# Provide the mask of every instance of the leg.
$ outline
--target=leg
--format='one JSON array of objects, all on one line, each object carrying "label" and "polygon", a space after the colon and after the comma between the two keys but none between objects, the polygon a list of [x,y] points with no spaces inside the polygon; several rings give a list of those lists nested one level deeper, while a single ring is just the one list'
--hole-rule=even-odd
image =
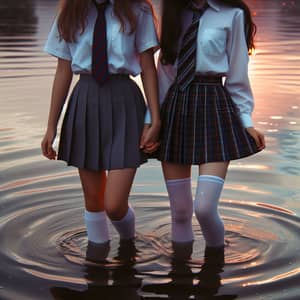
[{"label": "leg", "polygon": [[170,201],[171,212],[172,222],[172,241],[176,243],[177,242],[189,242],[193,241],[194,237],[192,227],[193,203],[192,193],[191,188],[191,166],[187,165],[173,164],[174,163],[163,162],[162,166]]},{"label": "leg", "polygon": [[212,162],[214,163],[209,163],[203,164],[199,166],[199,176],[204,175],[216,176],[222,178],[224,181],[226,176],[229,164],[229,162]]},{"label": "leg", "polygon": [[109,171],[107,179],[105,195],[105,207],[106,211],[114,226],[119,233],[121,239],[130,239],[134,238],[135,232],[135,217],[134,212],[132,208],[128,206],[128,199],[131,188],[136,171],[136,169],[122,169],[120,170],[113,170]]},{"label": "leg", "polygon": [[206,247],[220,247],[224,246],[224,225],[218,212],[218,204],[228,167],[229,162],[218,162],[214,163],[208,163],[199,166],[199,175],[195,200],[195,213],[201,227],[206,243]]},{"label": "leg", "polygon": [[173,180],[185,178],[190,178],[191,176],[191,166],[189,165],[184,165],[166,162],[162,162],[163,173],[165,178],[165,180]]},{"label": "leg", "polygon": [[106,182],[106,175],[105,171],[101,171],[97,172],[84,169],[79,169],[79,173],[84,194],[85,204],[87,210],[91,212],[95,212],[104,211],[104,197]]},{"label": "leg", "polygon": [[107,223],[106,214],[104,210],[104,194],[106,182],[106,175],[105,171],[101,171],[97,172],[84,169],[80,169],[79,173],[84,194],[85,204],[86,209],[85,212],[85,221],[87,229],[88,239],[90,242],[99,243],[104,243],[109,240],[109,236]]}]

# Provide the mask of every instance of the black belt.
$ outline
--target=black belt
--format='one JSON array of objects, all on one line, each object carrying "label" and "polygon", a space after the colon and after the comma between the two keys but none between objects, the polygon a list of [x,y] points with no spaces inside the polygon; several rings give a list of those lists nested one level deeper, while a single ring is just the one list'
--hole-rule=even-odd
[{"label": "black belt", "polygon": [[[109,78],[129,78],[130,75],[128,74],[109,74]],[[81,75],[80,73],[80,78],[94,77],[92,76],[94,75],[87,73],[82,73]]]},{"label": "black belt", "polygon": [[222,77],[220,76],[210,76],[200,75],[196,75],[193,80],[193,82],[208,83],[222,83]]}]

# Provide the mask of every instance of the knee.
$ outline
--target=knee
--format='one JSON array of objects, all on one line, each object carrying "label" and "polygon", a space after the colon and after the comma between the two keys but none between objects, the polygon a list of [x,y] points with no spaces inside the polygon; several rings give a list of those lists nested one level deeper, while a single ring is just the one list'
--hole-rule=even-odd
[{"label": "knee", "polygon": [[208,220],[212,217],[212,211],[207,207],[200,205],[202,204],[196,203],[195,204],[195,214],[197,218],[199,221],[204,222]]},{"label": "knee", "polygon": [[192,217],[193,211],[188,207],[182,207],[180,208],[175,208],[173,211],[172,217],[175,222],[180,223],[184,223],[190,221]]},{"label": "knee", "polygon": [[126,214],[128,209],[127,207],[123,207],[119,205],[113,204],[106,204],[105,206],[105,210],[107,215],[111,220],[116,221],[121,220]]}]

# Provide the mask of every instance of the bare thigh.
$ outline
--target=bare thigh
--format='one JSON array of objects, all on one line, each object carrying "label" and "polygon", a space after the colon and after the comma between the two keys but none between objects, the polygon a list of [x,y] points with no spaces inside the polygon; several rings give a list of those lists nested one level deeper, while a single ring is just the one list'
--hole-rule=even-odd
[{"label": "bare thigh", "polygon": [[[162,162],[162,166],[165,179],[167,180],[178,179],[187,178],[191,176],[191,165],[185,165],[166,162]],[[225,179],[227,173],[228,167],[230,162],[213,162],[211,163],[207,163],[199,165],[199,175],[208,175],[217,176],[222,178]]]},{"label": "bare thigh", "polygon": [[104,197],[106,182],[106,171],[93,171],[85,169],[79,169],[79,173],[83,190],[85,202],[85,206],[88,211],[95,212],[104,210]]},{"label": "bare thigh", "polygon": [[222,178],[225,179],[227,173],[228,167],[230,162],[213,162],[211,163],[207,163],[199,165],[199,175],[208,175],[217,176]]},{"label": "bare thigh", "polygon": [[108,172],[106,185],[105,196],[105,208],[108,215],[112,220],[119,220],[123,218],[126,214],[128,209],[128,199],[136,171],[136,169],[121,169],[119,170],[112,170]]},{"label": "bare thigh", "polygon": [[173,163],[166,162],[162,162],[162,167],[165,180],[180,179],[191,177],[191,165],[185,165]]}]

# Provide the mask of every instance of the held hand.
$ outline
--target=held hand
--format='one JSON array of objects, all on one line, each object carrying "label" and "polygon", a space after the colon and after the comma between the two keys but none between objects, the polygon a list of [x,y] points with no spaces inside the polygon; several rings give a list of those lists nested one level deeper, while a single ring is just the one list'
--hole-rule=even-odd
[{"label": "held hand", "polygon": [[253,127],[248,127],[250,128],[246,128],[247,132],[253,137],[259,150],[262,150],[266,147],[265,143],[265,139],[264,135]]},{"label": "held hand", "polygon": [[156,151],[160,145],[160,142],[150,142],[152,143],[148,143],[143,150],[144,153],[150,154]]},{"label": "held hand", "polygon": [[43,155],[47,158],[51,160],[55,160],[56,156],[56,152],[53,148],[52,144],[54,140],[56,135],[56,131],[54,130],[47,130],[43,139],[41,143],[41,147]]},{"label": "held hand", "polygon": [[158,141],[159,137],[160,129],[160,123],[155,123],[157,124],[145,124],[144,127],[141,139],[140,145],[140,149],[141,149],[146,153],[152,153],[155,151],[156,151],[160,144]]}]

